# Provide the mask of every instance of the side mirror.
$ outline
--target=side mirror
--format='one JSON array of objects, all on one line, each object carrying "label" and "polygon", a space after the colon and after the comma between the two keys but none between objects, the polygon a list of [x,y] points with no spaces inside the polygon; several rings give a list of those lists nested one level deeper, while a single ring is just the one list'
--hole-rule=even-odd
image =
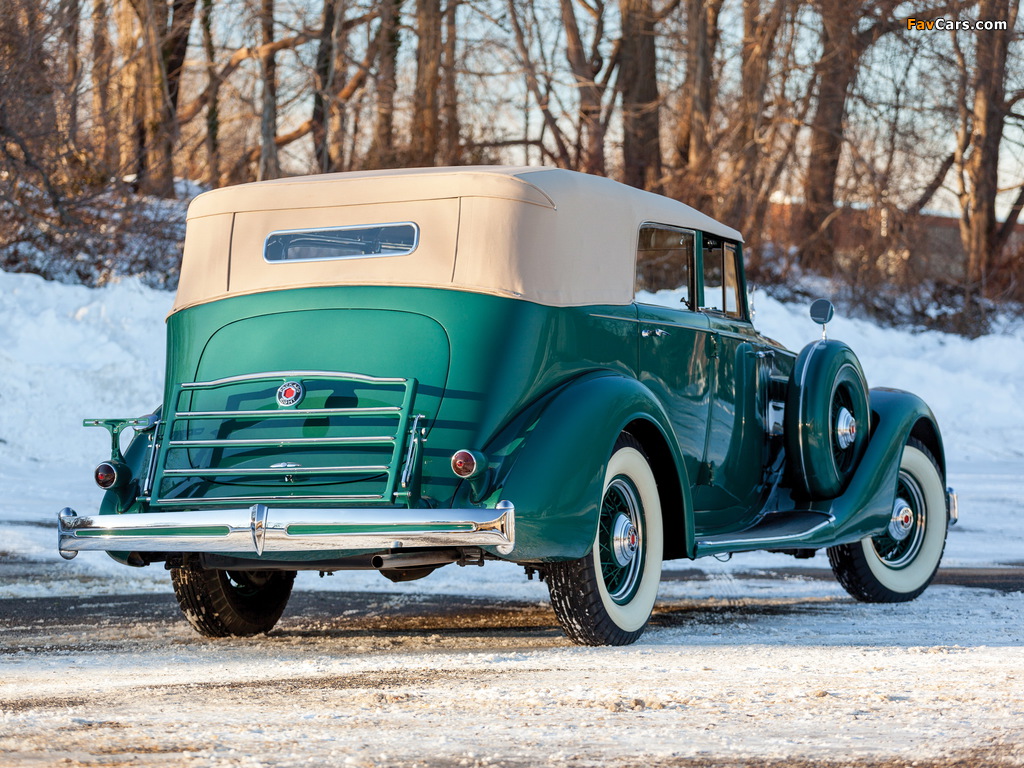
[{"label": "side mirror", "polygon": [[822,326],[822,339],[827,338],[825,326],[830,322],[834,315],[834,306],[828,299],[818,299],[811,304],[809,313],[812,320],[816,323]]}]

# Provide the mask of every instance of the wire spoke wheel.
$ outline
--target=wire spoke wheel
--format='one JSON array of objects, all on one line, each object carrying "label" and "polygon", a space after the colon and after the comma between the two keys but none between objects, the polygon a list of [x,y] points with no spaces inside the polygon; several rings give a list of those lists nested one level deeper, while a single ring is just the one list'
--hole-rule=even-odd
[{"label": "wire spoke wheel", "polygon": [[622,645],[635,642],[643,633],[654,607],[660,578],[663,549],[663,534],[660,499],[654,474],[639,442],[626,432],[617,440],[607,467],[592,551],[581,559],[549,564],[545,573],[553,608],[566,635],[574,642],[584,645]]},{"label": "wire spoke wheel", "polygon": [[601,572],[610,597],[618,605],[626,604],[634,595],[639,585],[645,557],[643,545],[641,506],[637,490],[627,476],[615,477],[606,491],[602,506],[597,543],[599,548]]},{"label": "wire spoke wheel", "polygon": [[872,538],[871,542],[878,557],[891,568],[900,569],[913,562],[923,546],[927,531],[927,509],[923,490],[917,479],[906,471],[900,471],[896,501],[894,505],[893,518],[886,532]]},{"label": "wire spoke wheel", "polygon": [[902,602],[914,599],[930,584],[938,568],[944,549],[948,517],[945,500],[945,488],[937,463],[926,447],[916,439],[911,439],[904,448],[890,522],[883,532],[858,542],[828,548],[828,557],[834,573],[842,585],[853,597],[866,602]]}]

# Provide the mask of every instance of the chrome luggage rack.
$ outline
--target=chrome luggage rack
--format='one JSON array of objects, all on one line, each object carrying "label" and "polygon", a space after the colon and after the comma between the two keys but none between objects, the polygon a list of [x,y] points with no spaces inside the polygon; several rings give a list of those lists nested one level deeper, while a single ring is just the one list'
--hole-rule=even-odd
[{"label": "chrome luggage rack", "polygon": [[[141,498],[154,508],[219,506],[252,503],[316,503],[349,502],[413,503],[418,492],[420,453],[425,434],[422,414],[411,414],[417,388],[417,379],[375,377],[348,372],[326,371],[275,371],[178,384],[171,398],[174,410],[159,424],[152,442],[149,469]],[[233,387],[288,382],[342,382],[371,387],[392,388],[401,396],[400,404],[353,407],[288,407],[275,403],[275,409],[193,409],[194,395]],[[370,435],[312,436],[289,434],[244,438],[222,437],[193,439],[188,436],[193,423],[219,421],[232,430],[240,424],[286,420],[341,420],[350,425],[370,417],[395,421],[395,426]],[[169,495],[165,488],[172,483],[180,490],[189,479],[215,482],[229,479],[238,482],[270,479],[290,483],[300,478],[333,478],[379,479],[379,493],[302,492],[302,485],[287,488],[288,492],[243,493],[235,495]],[[336,450],[341,453],[384,447],[380,463],[347,463],[332,459],[328,465],[306,467],[288,458],[297,451]],[[274,448],[273,462],[267,466],[225,466],[222,461],[227,453],[245,449]]]}]

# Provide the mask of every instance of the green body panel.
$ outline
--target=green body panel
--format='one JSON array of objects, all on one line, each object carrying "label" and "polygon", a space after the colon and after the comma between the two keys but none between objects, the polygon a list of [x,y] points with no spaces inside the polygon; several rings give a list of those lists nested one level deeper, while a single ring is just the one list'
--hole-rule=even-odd
[{"label": "green body panel", "polygon": [[874,389],[869,392],[872,414],[872,433],[864,455],[845,492],[830,503],[824,503],[835,519],[835,529],[829,541],[820,541],[819,546],[853,542],[878,533],[886,528],[891,518],[903,448],[911,436],[920,436],[938,461],[942,476],[945,477],[945,456],[935,417],[928,406],[917,396],[907,392],[887,389]]},{"label": "green body panel", "polygon": [[710,325],[714,335],[711,395],[711,409],[704,460],[706,468],[703,483],[693,495],[698,529],[708,532],[734,530],[749,524],[761,510],[761,504],[773,479],[769,471],[769,444],[766,440],[766,411],[769,378],[772,374],[788,376],[792,363],[791,356],[756,333],[750,324],[711,314]]},{"label": "green body panel", "polygon": [[698,545],[698,555],[703,556],[722,553],[768,549],[814,549],[858,541],[884,531],[890,522],[897,489],[897,480],[903,449],[911,436],[923,441],[938,461],[941,474],[945,477],[945,458],[937,423],[929,407],[918,396],[902,391],[878,388],[870,391],[872,418],[871,436],[866,450],[845,491],[836,499],[813,502],[794,500],[785,493],[782,498],[785,504],[765,511],[805,511],[819,514],[829,524],[818,527],[806,536],[775,541],[761,539],[746,543],[704,544]]},{"label": "green body panel", "polygon": [[685,535],[684,546],[688,552],[693,538],[692,520],[683,511],[690,508],[689,488],[681,455],[672,437],[671,419],[648,388],[631,377],[604,372],[585,375],[563,386],[488,445],[488,454],[508,457],[497,467],[493,502],[502,497],[516,503],[516,546],[509,559],[533,562],[556,559],[576,559],[586,554],[594,542],[606,468],[616,437],[627,427],[633,428],[641,421],[655,428],[662,444],[670,453],[683,492],[683,505],[662,509],[668,523]]}]

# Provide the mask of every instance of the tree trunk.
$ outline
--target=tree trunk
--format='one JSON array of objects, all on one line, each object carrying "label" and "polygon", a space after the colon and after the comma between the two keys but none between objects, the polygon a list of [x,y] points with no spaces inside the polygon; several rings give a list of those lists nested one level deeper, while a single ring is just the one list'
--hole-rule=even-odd
[{"label": "tree trunk", "polygon": [[651,0],[620,0],[622,39],[620,47],[619,72],[622,94],[623,144],[623,182],[632,186],[653,191],[660,191],[662,168],[660,140],[660,100],[658,91],[657,74],[655,16]]},{"label": "tree trunk", "polygon": [[[261,57],[262,93],[262,104],[260,126],[260,153],[257,176],[258,180],[272,179],[280,177],[280,169],[276,143],[277,125],[277,100],[276,59],[274,50],[270,50]],[[260,20],[262,44],[268,46],[274,41],[274,0],[261,0]]]},{"label": "tree trunk", "polygon": [[735,120],[730,179],[725,191],[728,202],[725,208],[727,220],[755,239],[757,227],[753,221],[755,212],[761,209],[761,200],[771,194],[767,181],[769,160],[768,155],[766,117],[770,75],[776,40],[783,19],[787,12],[788,0],[768,0],[766,9],[760,0],[743,0],[744,32],[741,56],[741,87],[739,107]]},{"label": "tree trunk", "polygon": [[92,82],[93,144],[96,148],[97,162],[102,178],[108,178],[117,173],[119,165],[117,139],[118,134],[117,115],[112,106],[112,71],[113,55],[109,33],[109,12],[106,0],[94,0],[92,12]]},{"label": "tree trunk", "polygon": [[335,14],[337,10],[335,0],[325,0],[322,15],[322,23],[314,71],[315,88],[312,112],[312,134],[314,150],[314,162],[320,173],[327,173],[333,166],[328,139],[329,127],[329,105],[332,99],[330,90],[333,66],[335,59],[333,47],[335,27]]},{"label": "tree trunk", "polygon": [[171,7],[171,17],[169,27],[162,48],[162,52],[167,80],[168,101],[167,114],[176,124],[176,113],[179,102],[180,87],[189,41],[191,27],[195,16],[196,0],[173,0]]},{"label": "tree trunk", "polygon": [[120,124],[117,132],[119,161],[117,165],[119,177],[130,180],[132,188],[138,192],[144,172],[144,161],[146,145],[145,123],[146,119],[144,92],[146,80],[142,58],[139,51],[141,42],[141,25],[139,15],[127,1],[116,4],[115,24],[117,33],[118,59],[123,62],[117,73],[115,113]]},{"label": "tree trunk", "polygon": [[141,151],[141,173],[138,180],[138,188],[144,193],[165,197],[174,196],[174,174],[173,157],[178,135],[176,110],[183,64],[195,8],[195,0],[176,0],[169,6],[156,0],[131,0],[141,27],[141,52],[143,64],[139,71],[141,78],[136,80],[142,114],[140,137]]},{"label": "tree trunk", "polygon": [[671,187],[671,195],[700,209],[707,209],[710,198],[710,174],[713,167],[709,137],[714,101],[714,61],[719,35],[718,20],[723,0],[687,0],[687,65],[683,88],[683,113],[676,132],[676,177]]},{"label": "tree trunk", "polygon": [[968,188],[963,214],[962,238],[966,262],[965,266],[968,294],[986,295],[988,273],[991,262],[998,259],[998,229],[996,219],[996,199],[998,191],[998,166],[1003,128],[1011,106],[1006,103],[1007,63],[1010,39],[1014,32],[1020,0],[981,0],[978,9],[979,19],[1008,21],[1008,29],[977,32],[974,75],[974,96],[970,119],[970,136],[969,153],[963,171],[967,178]]},{"label": "tree trunk", "polygon": [[394,103],[397,86],[397,59],[400,43],[399,26],[400,22],[401,0],[382,0],[379,6],[380,16],[380,24],[378,34],[379,61],[376,82],[376,111],[373,138],[369,159],[370,167],[383,168],[392,167],[397,161],[394,143]]},{"label": "tree trunk", "polygon": [[606,168],[604,147],[605,129],[602,118],[603,106],[603,89],[596,78],[603,67],[603,62],[598,54],[599,44],[604,35],[600,15],[603,10],[603,4],[595,3],[596,30],[590,52],[585,50],[576,17],[572,0],[560,0],[562,22],[566,32],[567,44],[566,53],[579,95],[579,137],[581,144],[578,160],[579,169],[586,173],[605,175]]},{"label": "tree trunk", "polygon": [[204,147],[206,152],[206,166],[203,180],[212,187],[220,185],[220,160],[219,79],[216,69],[216,55],[212,31],[213,0],[203,0],[200,18],[202,33],[202,42],[206,64],[208,84],[210,91],[206,108]]},{"label": "tree trunk", "polygon": [[823,55],[818,64],[818,89],[817,106],[811,122],[808,152],[808,165],[805,189],[805,226],[807,238],[800,255],[801,264],[812,271],[823,272],[828,270],[833,261],[834,245],[835,191],[839,164],[845,136],[844,127],[848,95],[855,78],[861,53],[857,46],[856,29],[857,17],[822,10],[822,37]]},{"label": "tree trunk", "polygon": [[[818,0],[822,29],[822,55],[816,69],[818,92],[816,111],[811,121],[806,181],[804,222],[805,240],[800,253],[800,262],[805,268],[819,272],[827,272],[833,263],[835,247],[833,222],[836,214],[835,198],[838,169],[845,140],[845,121],[848,99],[855,83],[860,62],[866,50],[883,35],[895,30],[905,21],[902,17],[898,20],[892,15],[898,0],[883,0],[876,2],[861,0]],[[865,17],[877,19],[870,25],[863,28],[862,21]]]},{"label": "tree trunk", "polygon": [[[347,169],[346,155],[347,117],[347,102],[351,96],[345,93],[349,85],[347,52],[349,45],[348,27],[345,22],[347,5],[345,0],[334,0],[336,5],[331,46],[333,56],[331,70],[327,85],[328,93],[332,95],[328,103],[328,130],[327,153],[331,160],[331,170],[342,171]],[[357,73],[355,79],[360,82],[365,78],[365,70]]]},{"label": "tree trunk", "polygon": [[59,10],[61,21],[61,33],[65,50],[65,72],[67,100],[67,124],[66,129],[67,137],[72,145],[76,145],[79,131],[79,90],[81,75],[81,67],[79,55],[80,23],[81,10],[79,0],[61,0]]},{"label": "tree trunk", "polygon": [[439,144],[441,67],[442,51],[442,13],[440,0],[417,0],[416,10],[418,43],[417,48],[417,63],[409,158],[410,164],[414,166],[433,166],[436,162]]},{"label": "tree trunk", "polygon": [[459,165],[461,161],[461,131],[458,108],[457,47],[457,15],[461,0],[448,0],[444,13],[445,35],[442,53],[443,83],[443,103],[442,148],[445,165]]}]

